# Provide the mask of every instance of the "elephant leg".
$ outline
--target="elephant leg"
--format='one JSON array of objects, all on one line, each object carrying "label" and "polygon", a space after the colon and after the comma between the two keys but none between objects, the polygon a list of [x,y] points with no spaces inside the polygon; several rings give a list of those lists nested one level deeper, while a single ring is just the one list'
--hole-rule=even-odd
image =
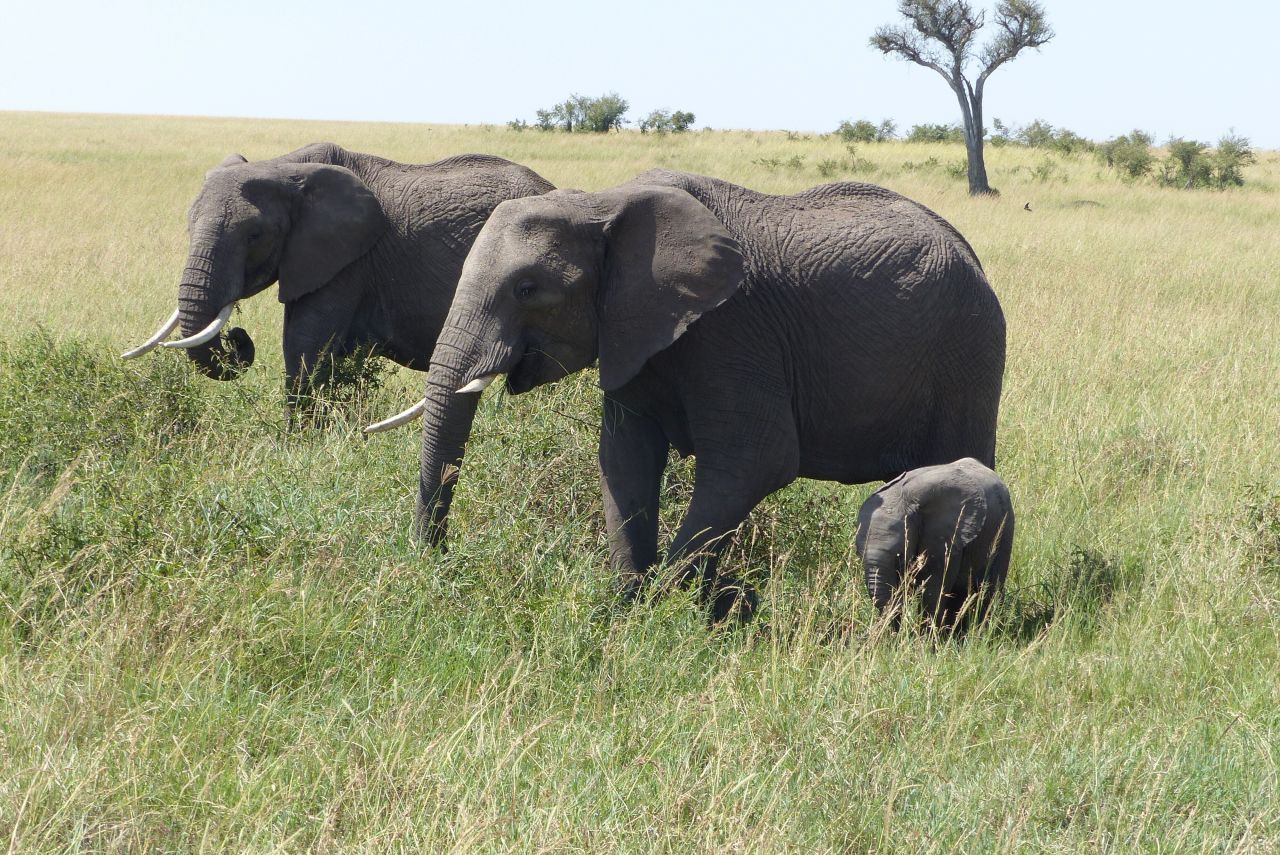
[{"label": "elephant leg", "polygon": [[780,486],[775,481],[760,478],[757,473],[735,472],[718,466],[714,460],[700,458],[696,471],[694,489],[689,508],[668,553],[667,562],[675,571],[675,579],[683,584],[699,584],[701,597],[710,605],[713,621],[720,622],[737,608],[739,619],[744,621],[753,616],[758,600],[756,592],[733,577],[718,573],[718,559],[729,538],[757,504]]},{"label": "elephant leg", "polygon": [[313,396],[317,382],[323,382],[325,365],[328,360],[345,356],[348,351],[348,337],[352,316],[358,301],[358,294],[327,293],[331,288],[285,304],[283,347],[287,386],[287,407],[291,420],[296,412],[307,412],[314,403]]},{"label": "elephant leg", "polygon": [[657,560],[658,515],[661,478],[667,462],[669,444],[660,426],[652,420],[628,410],[618,402],[607,397],[604,401],[599,457],[601,483],[612,566],[626,595],[633,596],[651,576]]}]

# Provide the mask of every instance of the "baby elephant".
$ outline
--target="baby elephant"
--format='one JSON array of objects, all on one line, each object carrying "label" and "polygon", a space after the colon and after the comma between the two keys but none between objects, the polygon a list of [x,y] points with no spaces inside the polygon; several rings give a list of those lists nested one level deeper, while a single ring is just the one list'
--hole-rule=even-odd
[{"label": "baby elephant", "polygon": [[904,583],[919,586],[923,616],[939,629],[960,629],[983,618],[994,594],[1001,590],[1007,574],[1014,533],[1014,515],[1007,487],[995,472],[971,457],[951,463],[914,469],[889,482],[869,497],[860,510],[856,549],[864,564],[867,588],[880,613],[894,605],[890,623],[896,628],[900,621],[902,602],[894,599]]}]

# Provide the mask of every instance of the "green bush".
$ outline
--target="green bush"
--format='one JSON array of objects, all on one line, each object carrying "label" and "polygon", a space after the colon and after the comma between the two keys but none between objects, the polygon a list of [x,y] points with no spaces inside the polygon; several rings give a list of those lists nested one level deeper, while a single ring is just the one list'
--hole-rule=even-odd
[{"label": "green bush", "polygon": [[1095,143],[1065,128],[1055,129],[1053,125],[1041,119],[1034,120],[1031,124],[1018,128],[1006,125],[998,118],[993,121],[995,131],[988,141],[994,146],[1015,145],[1033,148],[1049,149],[1064,154],[1070,154],[1081,151],[1094,151],[1097,147]]},{"label": "green bush", "polygon": [[1221,189],[1243,185],[1243,167],[1256,161],[1248,139],[1230,133],[1221,138],[1216,149],[1210,149],[1206,143],[1178,138],[1171,139],[1167,145],[1168,155],[1162,163],[1157,180],[1161,185],[1186,189],[1206,188]]},{"label": "green bush", "polygon": [[1247,138],[1230,132],[1221,138],[1212,159],[1214,168],[1215,181],[1220,189],[1230,186],[1242,186],[1244,182],[1242,173],[1243,167],[1256,162],[1256,157]]},{"label": "green bush", "polygon": [[681,133],[687,131],[697,119],[692,112],[679,111],[669,112],[665,110],[654,110],[637,124],[642,134],[652,131],[658,134],[670,133]]},{"label": "green bush", "polygon": [[845,120],[840,123],[835,132],[846,143],[860,143],[882,142],[894,139],[896,132],[896,123],[891,119],[884,119],[877,125],[868,120],[860,119],[853,122]]},{"label": "green bush", "polygon": [[625,114],[629,108],[629,103],[614,91],[595,98],[574,94],[562,102],[549,109],[536,110],[536,126],[541,130],[547,131],[558,129],[568,132],[577,131],[603,133],[621,128],[625,121]]},{"label": "green bush", "polygon": [[1134,130],[1130,134],[1117,137],[1102,144],[1097,150],[1098,156],[1107,166],[1116,170],[1126,179],[1137,179],[1150,173],[1155,163],[1155,158],[1151,151],[1152,136],[1140,130]]},{"label": "green bush", "polygon": [[914,143],[965,142],[964,132],[962,127],[956,124],[920,124],[912,127],[908,133],[906,140]]}]

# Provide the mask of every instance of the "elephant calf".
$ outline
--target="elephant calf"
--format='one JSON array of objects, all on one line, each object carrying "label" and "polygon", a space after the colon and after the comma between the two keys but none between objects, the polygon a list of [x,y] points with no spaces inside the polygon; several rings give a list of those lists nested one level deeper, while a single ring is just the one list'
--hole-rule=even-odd
[{"label": "elephant calf", "polygon": [[864,565],[868,591],[880,613],[892,608],[891,620],[895,628],[900,622],[902,601],[898,599],[905,585],[912,584],[920,590],[922,614],[939,629],[957,629],[984,617],[993,596],[1001,590],[1008,570],[1014,531],[1014,515],[1007,487],[996,473],[971,457],[951,463],[914,469],[885,484],[867,499],[860,511],[856,547]]}]

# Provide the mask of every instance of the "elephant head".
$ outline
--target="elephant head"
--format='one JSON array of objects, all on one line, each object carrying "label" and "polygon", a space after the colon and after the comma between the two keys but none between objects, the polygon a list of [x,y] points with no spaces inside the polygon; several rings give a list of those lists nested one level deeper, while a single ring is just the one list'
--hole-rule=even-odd
[{"label": "elephant head", "polygon": [[231,155],[209,173],[189,212],[190,249],[178,292],[178,308],[150,340],[122,356],[132,359],[158,346],[177,327],[185,338],[164,343],[165,347],[183,348],[202,373],[217,379],[232,379],[253,361],[254,344],[244,329],[234,328],[224,337],[219,336],[236,302],[280,281],[279,300],[288,303],[318,289],[373,246],[387,225],[380,205],[371,189],[354,173],[341,166],[275,160],[249,163],[241,155]]},{"label": "elephant head", "polygon": [[[921,570],[915,563],[922,553],[928,553],[931,565],[945,568],[953,557],[977,538],[986,524],[988,511],[985,495],[981,489],[965,489],[958,484],[952,466],[934,466],[908,472],[887,483],[869,497],[860,510],[855,547],[863,562],[867,588],[876,607],[884,611],[908,572]],[[937,579],[933,585],[940,586],[943,579]]]},{"label": "elephant head", "polygon": [[499,375],[507,374],[506,388],[515,395],[600,362],[600,387],[611,392],[633,379],[650,357],[672,344],[702,314],[726,301],[745,279],[741,249],[714,215],[687,192],[669,187],[626,185],[599,193],[563,191],[501,203],[481,231],[465,263],[455,297],[433,354],[424,401],[382,427],[425,413],[417,534],[434,545],[442,542],[452,491],[481,391]]}]

